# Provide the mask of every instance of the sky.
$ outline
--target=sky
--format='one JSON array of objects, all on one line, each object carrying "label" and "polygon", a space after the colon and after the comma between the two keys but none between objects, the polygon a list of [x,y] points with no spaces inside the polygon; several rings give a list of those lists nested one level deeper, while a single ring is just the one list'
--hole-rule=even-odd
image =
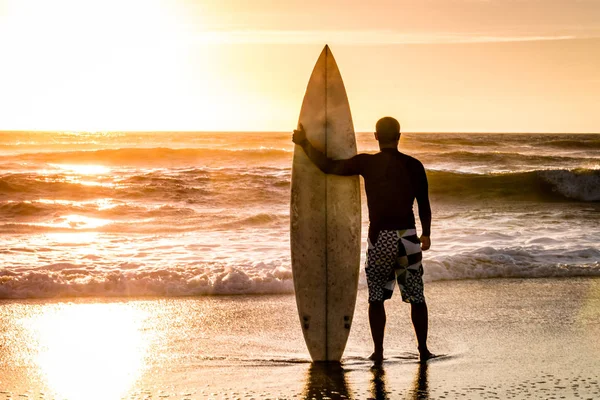
[{"label": "sky", "polygon": [[0,130],[64,130],[81,131],[142,130],[235,131],[289,131],[295,128],[302,99],[310,73],[325,43],[329,44],[343,76],[357,131],[372,131],[378,118],[389,115],[399,119],[405,132],[600,132],[600,0],[319,0],[0,0]]}]

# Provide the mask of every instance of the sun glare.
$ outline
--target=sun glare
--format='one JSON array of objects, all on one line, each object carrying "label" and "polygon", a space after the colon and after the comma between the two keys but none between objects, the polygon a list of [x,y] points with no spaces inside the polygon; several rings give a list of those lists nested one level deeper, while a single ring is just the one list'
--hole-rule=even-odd
[{"label": "sun glare", "polygon": [[45,379],[49,387],[60,398],[94,400],[106,400],[119,399],[127,394],[144,371],[149,342],[143,333],[141,325],[145,317],[144,313],[129,304],[65,304],[44,308],[44,312],[28,320],[25,325],[29,329],[32,339],[38,343],[39,352],[34,357],[40,373]]},{"label": "sun glare", "polygon": [[[186,67],[185,52],[185,15],[177,4],[158,0],[99,0],[95,1],[59,0],[49,2],[42,0],[13,0],[6,3],[6,14],[10,17],[0,21],[0,53],[3,59],[20,61],[1,64],[0,75],[15,78],[6,81],[5,93],[15,93],[14,102],[28,105],[18,117],[32,125],[28,129],[59,129],[93,131],[117,129],[135,129],[131,121],[140,118],[140,114],[145,114],[146,118],[157,114],[149,111],[156,103],[158,98],[178,98],[182,95],[178,88],[183,87],[181,69]],[[2,41],[9,36],[10,42]]]},{"label": "sun glare", "polygon": [[[594,1],[563,1],[561,7],[537,7],[534,0],[519,25],[507,24],[504,16],[522,12],[516,2],[462,1],[450,7],[461,16],[471,15],[472,7],[505,11],[481,14],[493,23],[484,30],[480,18],[454,19],[450,16],[439,18],[448,1],[434,0],[438,6],[409,7],[402,1],[381,0],[369,3],[369,12],[381,13],[381,18],[363,18],[367,6],[357,3],[339,10],[338,1],[319,4],[320,18],[295,18],[315,8],[318,2],[283,1],[101,0],[0,0],[0,105],[2,130],[143,131],[260,131],[287,130],[295,124],[306,81],[323,44],[332,44],[343,75],[357,130],[369,130],[380,116],[402,114],[406,131],[597,132],[600,59],[598,21],[574,24],[570,17],[574,11],[591,16],[598,11]],[[399,26],[393,16],[409,12],[413,26]]]}]

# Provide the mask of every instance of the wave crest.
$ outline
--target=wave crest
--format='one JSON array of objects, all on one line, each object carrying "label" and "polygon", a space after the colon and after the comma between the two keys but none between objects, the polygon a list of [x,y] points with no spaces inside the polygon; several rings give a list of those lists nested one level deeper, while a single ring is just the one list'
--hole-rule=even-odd
[{"label": "wave crest", "polygon": [[561,149],[584,150],[600,149],[600,140],[598,139],[579,140],[569,139],[555,139],[557,140],[552,140],[545,143],[544,144],[549,147]]},{"label": "wave crest", "polygon": [[540,201],[549,200],[575,200],[589,202],[595,202],[600,201],[600,170],[579,169],[575,170],[542,170],[514,173],[471,174],[442,171],[428,171],[428,177],[430,184],[430,191],[432,195],[462,199],[466,197],[487,198],[494,197],[500,199],[508,198],[529,199]]}]

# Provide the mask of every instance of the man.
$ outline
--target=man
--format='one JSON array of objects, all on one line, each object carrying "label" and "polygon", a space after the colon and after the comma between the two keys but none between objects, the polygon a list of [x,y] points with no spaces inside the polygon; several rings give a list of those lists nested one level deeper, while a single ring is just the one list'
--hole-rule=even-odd
[{"label": "man", "polygon": [[[370,219],[366,270],[369,296],[369,321],[375,350],[369,358],[376,363],[383,362],[383,343],[386,320],[384,301],[391,298],[395,284],[398,283],[403,301],[411,304],[411,317],[417,338],[420,360],[424,362],[433,356],[427,348],[428,312],[423,292],[421,252],[430,249],[431,210],[428,195],[428,184],[424,168],[420,161],[398,151],[400,135],[400,123],[392,117],[384,117],[377,122],[375,136],[381,151],[376,154],[359,154],[347,160],[334,160],[327,157],[311,145],[302,126],[293,133],[293,142],[301,146],[309,157],[324,173],[340,175],[363,175]],[[413,204],[416,198],[423,232],[419,239],[416,232]]]}]

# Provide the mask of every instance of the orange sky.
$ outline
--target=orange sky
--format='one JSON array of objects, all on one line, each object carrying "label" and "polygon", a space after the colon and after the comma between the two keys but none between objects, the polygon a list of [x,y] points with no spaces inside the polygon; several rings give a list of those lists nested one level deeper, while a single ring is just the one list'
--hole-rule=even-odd
[{"label": "orange sky", "polygon": [[81,130],[287,130],[294,129],[307,80],[324,43],[329,43],[344,77],[357,131],[373,130],[374,121],[385,114],[398,117],[406,131],[600,132],[600,23],[600,0],[379,0],[365,1],[318,0],[131,0],[0,0],[0,129]]}]

